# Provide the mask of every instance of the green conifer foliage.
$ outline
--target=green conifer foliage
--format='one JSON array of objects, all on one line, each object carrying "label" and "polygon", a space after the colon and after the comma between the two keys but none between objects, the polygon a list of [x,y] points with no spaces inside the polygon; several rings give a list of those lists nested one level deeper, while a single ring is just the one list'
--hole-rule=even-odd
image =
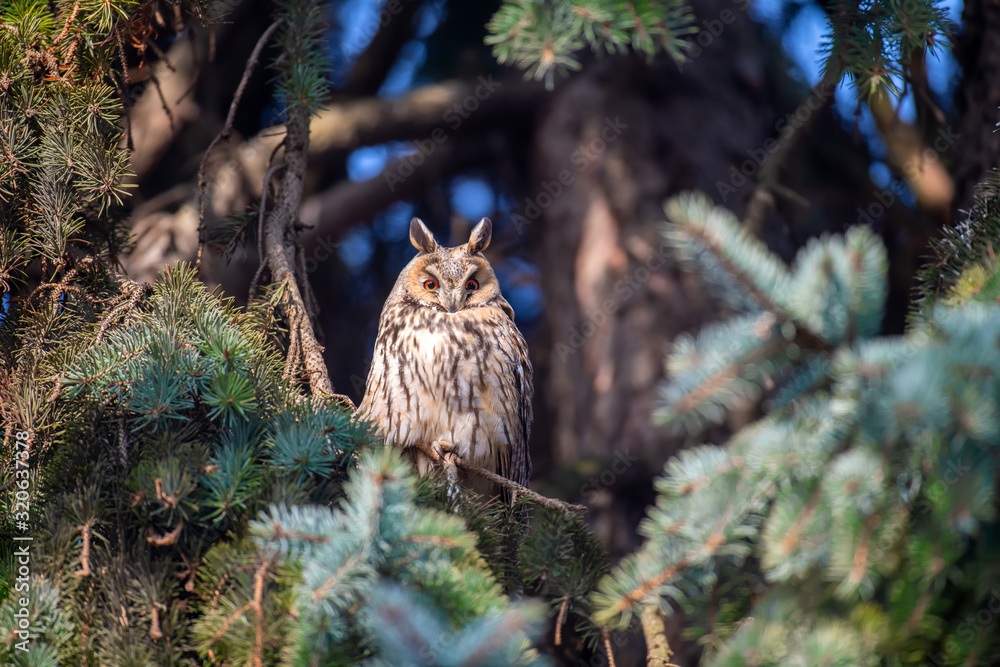
[{"label": "green conifer foliage", "polygon": [[[666,235],[684,261],[699,268],[717,294],[738,310],[731,320],[678,340],[669,361],[670,381],[663,387],[658,418],[693,433],[734,407],[764,397],[767,416],[736,433],[725,446],[705,445],[680,453],[657,484],[658,499],[640,528],[647,542],[603,580],[593,598],[595,623],[621,627],[650,609],[667,614],[683,608],[695,620],[692,632],[706,648],[706,665],[788,665],[971,664],[1000,657],[995,618],[974,626],[966,622],[990,604],[1000,572],[996,519],[997,453],[1000,449],[1000,349],[1000,308],[994,298],[978,299],[953,280],[951,296],[929,304],[904,337],[878,337],[885,298],[886,255],[879,240],[865,227],[810,242],[787,269],[727,213],[700,195],[685,195],[668,203]],[[986,243],[973,232],[948,238],[967,259]],[[981,216],[983,201],[966,226],[987,233],[994,222]],[[995,265],[983,277],[981,284],[993,285]]]},{"label": "green conifer foliage", "polygon": [[119,123],[126,80],[111,66],[122,56],[121,34],[136,5],[130,0],[82,0],[76,3],[42,3],[31,0],[0,2],[0,150],[0,217],[5,221],[0,246],[0,277],[4,282],[28,260],[28,247],[51,264],[60,265],[72,239],[80,235],[88,221],[104,223],[103,234],[94,235],[100,249],[114,243],[114,231],[109,209],[121,206],[127,188],[121,182],[128,172],[128,152],[119,144],[123,134]]},{"label": "green conifer foliage", "polygon": [[[121,116],[128,88],[121,60],[130,29],[148,18],[147,4],[127,2],[0,2],[0,214],[0,296],[17,296],[0,302],[0,456],[0,662],[17,665],[183,665],[418,664],[543,664],[531,644],[545,629],[544,614],[556,615],[560,604],[510,601],[505,591],[537,593],[546,603],[570,598],[574,622],[586,619],[586,593],[605,568],[603,551],[590,539],[585,561],[566,558],[550,583],[539,585],[537,562],[519,560],[522,509],[484,502],[433,477],[418,479],[406,464],[347,409],[305,392],[287,357],[288,336],[280,316],[289,299],[289,282],[271,284],[246,309],[207,289],[185,263],[163,271],[154,286],[139,285],[114,272],[114,255],[121,246],[128,143]],[[273,64],[290,134],[302,140],[327,91],[323,6],[311,0],[281,0],[276,10],[278,54]],[[580,520],[554,522],[544,540],[568,553],[585,542]],[[17,568],[12,537],[32,536],[28,592],[13,590]],[[278,200],[292,226],[298,200],[283,182]],[[24,597],[30,652],[18,649]]]},{"label": "green conifer foliage", "polygon": [[[651,57],[662,50],[678,63],[686,62],[694,52],[692,38],[700,29],[689,5],[682,0],[506,0],[487,26],[490,35],[486,39],[498,61],[524,69],[526,78],[543,79],[551,89],[555,74],[581,69],[577,54],[587,46],[596,53],[624,53],[630,48]],[[913,59],[948,47],[948,36],[952,30],[944,3],[933,0],[902,2],[895,0],[850,0],[829,3],[827,34],[820,49],[826,62],[825,83],[832,88],[846,76],[853,82],[860,98],[882,93],[900,97]]]},{"label": "green conifer foliage", "polygon": [[526,664],[532,660],[525,626],[537,627],[538,609],[530,604],[512,608],[476,548],[477,538],[456,515],[414,504],[414,480],[409,465],[392,449],[383,448],[366,454],[345,488],[345,500],[338,509],[315,506],[272,506],[251,528],[263,548],[299,565],[294,577],[295,607],[298,611],[302,635],[298,653],[300,661],[329,664],[348,656],[369,655],[381,647],[376,664],[397,664],[417,656],[425,664]]},{"label": "green conifer foliage", "polygon": [[490,34],[485,43],[494,45],[493,53],[501,64],[509,63],[526,70],[526,78],[544,79],[548,88],[553,87],[554,73],[580,69],[580,64],[574,54],[587,46],[596,51],[623,53],[630,47],[651,56],[662,49],[677,61],[683,62],[690,45],[685,38],[697,32],[690,9],[683,0],[640,0],[633,2],[613,0],[583,0],[544,2],[533,0],[508,0],[498,11],[487,26]]}]

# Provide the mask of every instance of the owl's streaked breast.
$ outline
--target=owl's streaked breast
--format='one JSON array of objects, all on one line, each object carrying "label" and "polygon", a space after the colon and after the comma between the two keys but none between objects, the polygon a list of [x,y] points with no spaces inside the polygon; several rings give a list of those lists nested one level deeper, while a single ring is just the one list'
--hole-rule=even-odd
[{"label": "owl's streaked breast", "polygon": [[459,456],[474,464],[494,468],[497,450],[511,447],[514,436],[506,425],[512,417],[519,421],[518,415],[510,415],[504,406],[518,404],[523,382],[522,351],[510,343],[509,334],[501,335],[510,327],[505,313],[500,308],[476,308],[454,314],[423,310],[410,320],[410,326],[391,335],[382,348],[385,358],[373,360],[373,365],[382,365],[382,386],[373,387],[371,406],[361,406],[369,417],[383,422],[388,443],[403,447],[442,440],[453,444]]}]

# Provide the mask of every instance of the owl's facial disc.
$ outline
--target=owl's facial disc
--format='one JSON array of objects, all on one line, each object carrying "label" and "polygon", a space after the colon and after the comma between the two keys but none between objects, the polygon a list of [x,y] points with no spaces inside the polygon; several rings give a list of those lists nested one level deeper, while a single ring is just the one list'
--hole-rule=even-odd
[{"label": "owl's facial disc", "polygon": [[454,314],[466,309],[486,305],[490,297],[497,289],[495,276],[488,266],[481,266],[479,262],[460,261],[452,259],[446,259],[441,261],[429,263],[423,267],[423,275],[421,283],[423,300],[429,305],[436,306],[443,311]]}]

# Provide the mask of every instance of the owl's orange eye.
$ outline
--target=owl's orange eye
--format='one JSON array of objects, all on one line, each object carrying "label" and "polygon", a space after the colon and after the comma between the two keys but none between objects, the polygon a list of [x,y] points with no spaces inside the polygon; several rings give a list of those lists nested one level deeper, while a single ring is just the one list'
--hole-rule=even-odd
[{"label": "owl's orange eye", "polygon": [[429,291],[432,291],[438,289],[438,284],[436,280],[430,279],[424,282],[424,288]]},{"label": "owl's orange eye", "polygon": [[472,291],[478,290],[480,286],[477,280],[473,279],[469,279],[466,284],[466,289]]}]

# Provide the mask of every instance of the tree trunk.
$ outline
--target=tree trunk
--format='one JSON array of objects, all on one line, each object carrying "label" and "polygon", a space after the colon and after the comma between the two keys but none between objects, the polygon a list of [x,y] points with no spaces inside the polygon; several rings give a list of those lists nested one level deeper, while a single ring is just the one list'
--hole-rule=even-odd
[{"label": "tree trunk", "polygon": [[999,167],[1000,137],[994,129],[1000,118],[1000,77],[995,76],[1000,69],[1000,6],[989,0],[966,0],[962,17],[963,29],[956,41],[955,54],[963,74],[955,98],[955,131],[959,135],[955,145],[955,162],[954,167],[955,189],[954,209],[967,210],[971,205],[976,186],[983,181],[988,170]]},{"label": "tree trunk", "polygon": [[[775,125],[787,113],[803,109],[808,90],[783,79],[756,27],[733,0],[706,0],[695,5],[699,23],[725,31],[714,39],[706,27],[690,62],[680,66],[664,58],[649,66],[639,58],[605,60],[557,92],[538,128],[535,141],[535,188],[516,212],[528,220],[541,265],[546,304],[546,340],[534,342],[544,403],[535,411],[551,421],[540,425],[534,453],[537,470],[570,463],[581,457],[604,457],[620,451],[645,459],[656,470],[683,443],[652,423],[658,385],[664,378],[664,361],[672,339],[718,312],[718,304],[705,302],[696,277],[681,272],[662,243],[663,202],[682,190],[700,189],[741,217],[755,184],[752,176],[771,155],[764,143],[780,134]],[[872,191],[863,148],[849,138],[827,106],[809,130],[795,133],[796,146],[778,179],[810,202],[808,207],[779,199],[761,234],[773,249],[788,260],[804,239],[824,231],[841,231],[858,220],[857,208]]]}]

